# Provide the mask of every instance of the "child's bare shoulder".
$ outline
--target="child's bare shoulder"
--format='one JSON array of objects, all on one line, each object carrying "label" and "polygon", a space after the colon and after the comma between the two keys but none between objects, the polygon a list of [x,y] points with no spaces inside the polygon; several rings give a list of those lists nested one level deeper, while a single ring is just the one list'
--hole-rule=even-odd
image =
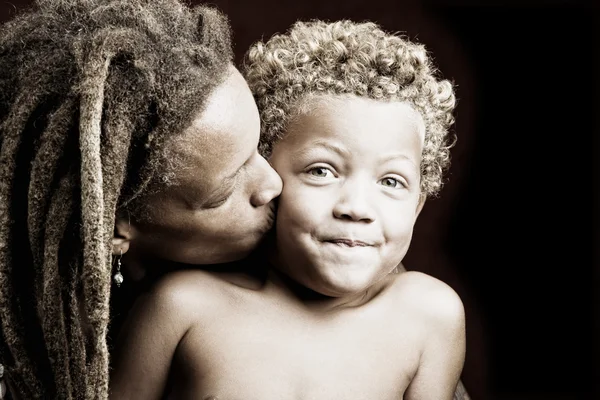
[{"label": "child's bare shoulder", "polygon": [[459,296],[452,287],[440,280],[432,276],[416,271],[406,271],[396,276],[392,285],[392,289],[394,293],[394,297],[402,307],[416,317],[424,322],[431,323],[447,323],[451,324],[456,323],[460,324],[464,317],[464,309],[463,304]]}]

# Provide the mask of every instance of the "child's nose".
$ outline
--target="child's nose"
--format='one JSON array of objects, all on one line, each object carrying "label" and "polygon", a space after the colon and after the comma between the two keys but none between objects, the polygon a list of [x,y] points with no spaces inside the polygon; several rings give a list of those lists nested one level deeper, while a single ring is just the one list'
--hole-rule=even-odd
[{"label": "child's nose", "polygon": [[352,182],[345,182],[340,188],[340,195],[334,206],[333,213],[336,218],[350,220],[354,221],[371,222],[375,221],[375,215],[374,210],[369,201],[368,189],[357,184],[352,184]]}]

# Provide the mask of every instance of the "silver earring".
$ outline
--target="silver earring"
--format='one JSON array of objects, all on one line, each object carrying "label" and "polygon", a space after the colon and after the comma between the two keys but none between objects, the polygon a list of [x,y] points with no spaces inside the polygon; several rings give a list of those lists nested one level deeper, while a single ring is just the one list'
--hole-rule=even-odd
[{"label": "silver earring", "polygon": [[0,366],[0,400],[4,399],[7,391],[6,385],[3,378],[4,372],[4,367],[1,363]]},{"label": "silver earring", "polygon": [[121,284],[122,284],[124,279],[122,274],[121,273],[121,267],[122,249],[119,256],[117,260],[117,270],[116,272],[113,276],[113,280],[114,282],[119,288]]}]

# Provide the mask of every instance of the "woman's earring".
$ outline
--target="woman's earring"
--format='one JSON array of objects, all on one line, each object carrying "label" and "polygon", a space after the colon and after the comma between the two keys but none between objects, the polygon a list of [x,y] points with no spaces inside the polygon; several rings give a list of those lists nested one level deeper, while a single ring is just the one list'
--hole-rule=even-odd
[{"label": "woman's earring", "polygon": [[124,279],[122,274],[121,273],[121,267],[122,249],[121,252],[117,260],[117,270],[115,274],[113,276],[113,280],[114,282],[119,288],[121,284],[122,284]]},{"label": "woman's earring", "polygon": [[1,363],[0,366],[0,400],[4,399],[7,391],[6,385],[3,379],[4,371],[4,367]]}]

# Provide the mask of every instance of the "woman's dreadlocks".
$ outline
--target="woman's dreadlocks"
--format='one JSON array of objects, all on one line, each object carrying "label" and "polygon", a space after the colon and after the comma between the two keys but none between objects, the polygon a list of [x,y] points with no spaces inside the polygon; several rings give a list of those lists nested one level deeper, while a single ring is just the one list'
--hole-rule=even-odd
[{"label": "woman's dreadlocks", "polygon": [[214,88],[225,78],[227,66],[232,60],[229,25],[224,15],[208,7],[189,7],[174,0],[39,0],[32,9],[20,14],[0,28],[0,356],[12,388],[24,398],[98,399],[108,397],[108,353],[106,340],[109,318],[112,239],[117,208],[132,207],[155,183],[164,181],[164,144],[190,123]]}]

